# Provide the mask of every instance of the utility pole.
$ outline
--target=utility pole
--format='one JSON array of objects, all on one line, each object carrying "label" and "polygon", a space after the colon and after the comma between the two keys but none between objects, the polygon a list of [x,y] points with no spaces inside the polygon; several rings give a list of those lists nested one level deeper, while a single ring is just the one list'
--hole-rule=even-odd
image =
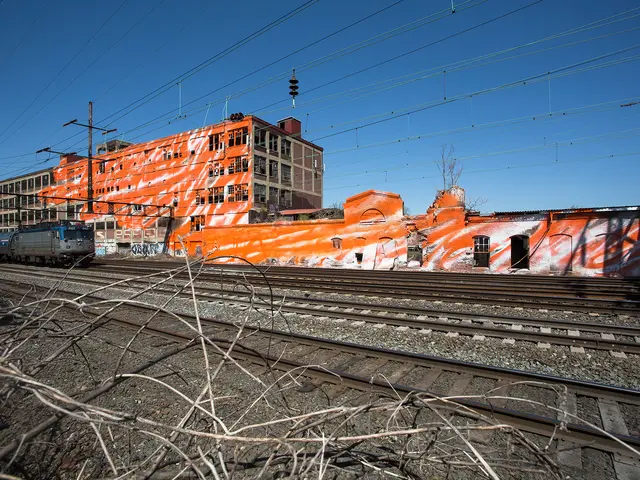
[{"label": "utility pole", "polygon": [[64,124],[63,127],[73,124],[88,128],[88,149],[87,162],[88,160],[87,169],[87,213],[93,213],[93,181],[92,158],[92,134],[94,129],[102,131],[103,135],[116,131],[118,129],[107,129],[93,126],[93,103],[91,100],[88,105],[88,124],[80,124],[77,119],[72,120]]},{"label": "utility pole", "polygon": [[93,121],[92,119],[93,115],[93,102],[89,100],[88,109],[88,156],[87,154],[88,165],[87,196],[88,200],[87,205],[87,209],[88,213],[93,213],[93,181],[92,158],[92,143]]}]

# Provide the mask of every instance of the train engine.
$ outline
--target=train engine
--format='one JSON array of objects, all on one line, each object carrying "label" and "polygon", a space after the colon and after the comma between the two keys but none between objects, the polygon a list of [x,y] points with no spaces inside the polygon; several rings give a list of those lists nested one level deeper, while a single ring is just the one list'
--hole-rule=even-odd
[{"label": "train engine", "polygon": [[55,222],[43,222],[39,224],[20,228],[16,231],[0,236],[0,258],[17,262],[63,265],[70,265],[82,259],[81,265],[86,266],[90,263],[95,253],[94,233],[93,228],[79,221],[63,220]]}]

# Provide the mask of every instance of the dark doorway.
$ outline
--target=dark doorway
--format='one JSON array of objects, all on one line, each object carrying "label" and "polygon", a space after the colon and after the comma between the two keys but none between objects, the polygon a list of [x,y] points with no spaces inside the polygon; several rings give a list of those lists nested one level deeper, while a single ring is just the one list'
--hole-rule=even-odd
[{"label": "dark doorway", "polygon": [[473,261],[474,259],[473,266],[476,267],[489,267],[489,248],[490,238],[487,236],[473,236],[474,246],[473,254],[474,254]]},{"label": "dark doorway", "polygon": [[529,269],[529,236],[518,235],[511,237],[511,267],[518,269]]}]

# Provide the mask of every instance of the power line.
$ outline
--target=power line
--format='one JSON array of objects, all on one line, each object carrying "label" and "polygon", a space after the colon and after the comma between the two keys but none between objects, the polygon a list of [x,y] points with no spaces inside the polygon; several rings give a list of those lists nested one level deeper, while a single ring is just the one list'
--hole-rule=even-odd
[{"label": "power line", "polygon": [[[137,100],[101,120],[103,122],[111,118],[138,103],[127,115],[139,108],[178,83],[184,81],[210,65],[250,42],[263,35],[280,24],[297,15],[319,1],[321,0],[307,0],[304,4],[294,9],[244,38],[204,61]],[[121,116],[111,122],[112,123],[123,117]]]},{"label": "power line", "polygon": [[5,138],[2,143],[20,130],[41,112],[70,87],[92,67],[104,57],[108,53],[125,37],[139,25],[144,20],[154,12],[159,7],[167,0],[160,0],[145,14],[110,46],[105,50],[81,72],[77,75],[59,91],[45,104],[15,130],[9,137]]},{"label": "power line", "polygon": [[[102,24],[76,53],[45,87],[14,120],[13,122],[0,133],[0,138],[25,114],[28,110],[48,89],[53,83],[84,50],[107,24],[122,8],[129,0],[124,0],[117,8]],[[19,130],[18,129],[0,142],[1,145],[9,138]]]},{"label": "power line", "polygon": [[[492,23],[515,14],[540,3],[545,0],[537,0],[524,6],[500,15],[488,20],[462,30],[455,33],[431,42],[424,45],[375,64],[356,71],[333,80],[307,90],[305,93],[308,93],[362,73],[404,57],[464,34]],[[279,101],[256,110],[258,112],[282,102],[283,101]]]},{"label": "power line", "polygon": [[[559,160],[548,162],[499,167],[488,169],[474,170],[464,171],[464,174],[482,173],[538,167],[570,163],[582,163],[587,161],[608,160],[625,157],[636,156],[640,155],[640,152],[625,152],[625,153],[602,155],[598,156],[586,157],[581,156],[580,158],[573,160]],[[405,178],[397,180],[386,180],[378,183],[390,184],[395,183],[406,183],[414,181],[420,181],[432,178],[441,178],[441,175],[427,175],[420,177]],[[342,186],[326,188],[323,190],[337,190],[349,188],[361,187],[363,184],[351,184]],[[370,183],[367,187],[371,188]]]},{"label": "power line", "polygon": [[[44,14],[50,4],[52,0],[48,0],[43,9],[39,9],[40,13],[33,22],[29,28],[28,28],[23,36],[7,58],[0,67],[0,72],[4,68],[7,63],[11,60],[18,49],[24,42],[31,33],[34,27],[40,19]],[[0,0],[0,4],[1,4],[3,0]]]}]

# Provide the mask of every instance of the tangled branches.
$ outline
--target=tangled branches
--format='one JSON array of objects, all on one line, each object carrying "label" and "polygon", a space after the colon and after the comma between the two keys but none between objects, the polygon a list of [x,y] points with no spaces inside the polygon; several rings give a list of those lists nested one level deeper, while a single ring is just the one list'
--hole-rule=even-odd
[{"label": "tangled branches", "polygon": [[[553,478],[563,478],[549,448],[550,442],[539,445],[522,433],[458,403],[456,398],[439,398],[423,393],[389,395],[375,390],[359,392],[340,387],[340,377],[331,385],[315,379],[306,366],[286,370],[274,362],[236,358],[238,350],[256,351],[251,316],[262,315],[268,321],[280,313],[273,307],[266,313],[247,308],[233,318],[234,328],[223,332],[206,326],[200,314],[194,286],[205,262],[198,262],[143,278],[148,282],[144,288],[132,288],[132,279],[112,283],[81,294],[62,293],[60,282],[45,291],[33,290],[3,305],[1,319],[0,460],[3,474],[37,478],[55,476],[133,478],[173,478],[183,476],[202,478],[358,478],[366,474],[396,478],[427,478],[464,471],[489,478],[516,475],[542,475]],[[184,291],[192,293],[195,322],[189,322],[168,308],[173,298]],[[161,303],[149,300],[155,289],[169,285],[176,290]],[[181,338],[161,338],[155,328],[186,331]],[[484,401],[504,399],[498,389],[481,396]],[[135,318],[136,328],[126,327],[119,320]]]}]

